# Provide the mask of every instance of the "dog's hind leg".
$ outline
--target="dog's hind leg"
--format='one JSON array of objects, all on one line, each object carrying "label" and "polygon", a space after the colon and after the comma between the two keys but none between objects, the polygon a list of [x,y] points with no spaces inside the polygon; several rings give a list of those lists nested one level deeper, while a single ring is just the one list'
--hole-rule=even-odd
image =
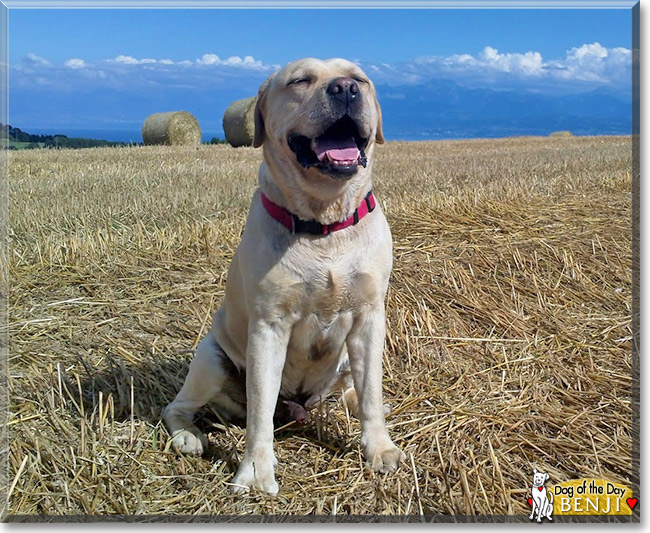
[{"label": "dog's hind leg", "polygon": [[162,415],[172,439],[172,445],[178,452],[200,455],[207,449],[207,439],[193,423],[193,418],[197,410],[212,400],[227,387],[227,380],[231,379],[231,370],[232,364],[214,338],[209,332],[204,339],[198,345],[195,356],[190,365],[188,374],[180,391],[175,398],[163,411]]}]

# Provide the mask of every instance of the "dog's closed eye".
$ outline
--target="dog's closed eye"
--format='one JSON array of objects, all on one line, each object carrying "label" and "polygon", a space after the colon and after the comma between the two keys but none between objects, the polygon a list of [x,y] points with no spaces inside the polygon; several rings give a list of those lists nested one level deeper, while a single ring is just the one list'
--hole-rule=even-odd
[{"label": "dog's closed eye", "polygon": [[300,85],[302,84],[307,85],[311,84],[313,80],[312,78],[308,76],[304,76],[304,77],[295,78],[290,80],[287,84],[287,86],[291,86]]}]

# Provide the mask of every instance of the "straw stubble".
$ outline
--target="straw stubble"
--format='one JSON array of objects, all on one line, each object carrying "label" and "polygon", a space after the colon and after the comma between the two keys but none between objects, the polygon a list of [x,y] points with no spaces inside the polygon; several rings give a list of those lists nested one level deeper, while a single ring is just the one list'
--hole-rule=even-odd
[{"label": "straw stubble", "polygon": [[388,295],[384,395],[393,408],[387,418],[388,430],[409,459],[394,475],[375,475],[364,466],[359,449],[360,426],[341,404],[328,403],[312,415],[317,419],[302,428],[292,426],[276,429],[279,496],[234,497],[227,489],[243,452],[245,429],[225,422],[208,406],[197,421],[211,443],[205,457],[179,457],[172,452],[159,412],[180,389],[195,347],[223,293],[227,269],[241,235],[261,156],[259,150],[221,146],[123,148],[16,152],[11,159],[10,349],[10,511],[15,514],[181,514],[185,515],[316,514],[525,514],[533,467],[549,472],[552,483],[591,475],[629,484],[631,479],[631,251],[630,139],[626,137],[573,137],[407,143],[391,142],[376,149],[375,193],[391,225],[394,241],[394,267]]}]

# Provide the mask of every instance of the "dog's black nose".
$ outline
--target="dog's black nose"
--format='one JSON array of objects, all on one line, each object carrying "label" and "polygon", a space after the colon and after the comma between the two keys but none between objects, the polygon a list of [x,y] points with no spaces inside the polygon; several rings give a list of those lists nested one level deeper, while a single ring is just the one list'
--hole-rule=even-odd
[{"label": "dog's black nose", "polygon": [[348,104],[356,98],[360,91],[359,87],[356,81],[348,77],[339,77],[330,82],[327,88],[327,93],[332,97],[340,101]]}]

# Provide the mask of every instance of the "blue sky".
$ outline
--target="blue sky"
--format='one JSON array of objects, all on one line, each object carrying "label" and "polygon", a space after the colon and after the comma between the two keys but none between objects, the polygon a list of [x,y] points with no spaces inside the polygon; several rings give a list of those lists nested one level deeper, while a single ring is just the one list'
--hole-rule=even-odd
[{"label": "blue sky", "polygon": [[343,57],[359,62],[378,86],[425,85],[441,78],[469,87],[505,90],[521,89],[549,93],[577,93],[604,87],[622,94],[630,94],[632,10],[628,9],[526,9],[460,10],[437,9],[253,10],[218,9],[184,10],[84,10],[80,9],[44,10],[10,9],[9,19],[10,121],[22,128],[54,127],[54,122],[38,124],[38,116],[46,116],[54,108],[72,124],[88,124],[92,119],[99,130],[114,119],[115,111],[106,104],[106,116],[76,117],[75,108],[92,100],[125,98],[149,90],[153,98],[164,91],[185,90],[206,99],[211,90],[222,91],[222,97],[242,98],[251,95],[268,74],[286,62],[301,57]]},{"label": "blue sky", "polygon": [[297,57],[327,57],[338,56],[372,62],[399,62],[425,55],[477,54],[487,46],[511,53],[539,52],[550,59],[562,57],[568,49],[587,43],[599,42],[605,48],[630,47],[631,31],[631,10],[389,10],[19,10],[10,10],[9,60],[17,64],[30,52],[58,63],[79,56],[88,61],[98,61],[126,54],[134,57],[167,58],[177,61],[194,59],[206,53],[215,53],[221,57],[250,55],[266,63],[285,63]]}]

